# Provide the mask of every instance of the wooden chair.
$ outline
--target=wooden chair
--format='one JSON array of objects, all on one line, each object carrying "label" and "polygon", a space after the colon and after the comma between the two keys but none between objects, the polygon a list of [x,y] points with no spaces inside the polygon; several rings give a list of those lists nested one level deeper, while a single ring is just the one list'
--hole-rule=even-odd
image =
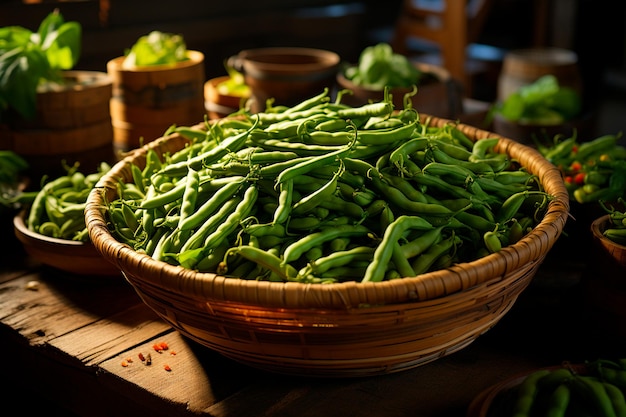
[{"label": "wooden chair", "polygon": [[396,52],[406,55],[410,52],[407,43],[408,39],[413,37],[427,41],[436,45],[439,50],[441,59],[441,65],[448,70],[453,78],[459,82],[466,96],[471,97],[471,75],[468,69],[467,49],[468,45],[477,41],[494,0],[403,0],[402,8],[394,29],[393,37],[390,43]]}]

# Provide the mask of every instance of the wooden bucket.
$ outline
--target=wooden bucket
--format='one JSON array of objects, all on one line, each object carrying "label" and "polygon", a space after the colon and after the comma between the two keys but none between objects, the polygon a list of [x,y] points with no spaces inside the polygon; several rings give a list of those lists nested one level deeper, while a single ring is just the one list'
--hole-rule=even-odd
[{"label": "wooden bucket", "polygon": [[582,94],[583,87],[578,64],[578,57],[575,52],[565,49],[549,47],[550,48],[534,48],[515,50],[506,54],[504,58],[501,72],[498,81],[498,100],[502,102],[521,87],[532,83],[544,75],[554,75],[562,86],[567,86]]},{"label": "wooden bucket", "polygon": [[53,177],[67,174],[62,162],[70,166],[79,163],[81,172],[95,172],[102,161],[114,162],[113,135],[109,105],[112,94],[112,80],[105,72],[85,71],[66,71],[64,75],[69,85],[41,87],[37,96],[37,115],[33,120],[16,119],[12,125],[0,130],[0,148],[12,150],[22,156],[31,165],[27,174],[37,185],[44,174]]},{"label": "wooden bucket", "polygon": [[122,66],[125,57],[118,57],[107,62],[107,70],[113,81],[113,93],[110,103],[110,109],[114,134],[114,147],[121,151],[131,150],[160,137],[172,125],[194,125],[203,120],[205,112],[204,105],[204,55],[197,51],[188,51],[189,60],[172,66],[166,65],[135,67],[131,69]]}]

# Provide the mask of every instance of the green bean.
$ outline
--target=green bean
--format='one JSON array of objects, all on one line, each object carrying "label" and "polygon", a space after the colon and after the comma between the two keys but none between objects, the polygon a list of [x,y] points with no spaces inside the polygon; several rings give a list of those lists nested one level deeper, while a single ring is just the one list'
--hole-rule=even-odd
[{"label": "green bean", "polygon": [[196,209],[196,203],[198,195],[198,190],[200,179],[199,172],[190,167],[186,177],[185,187],[182,198],[182,204],[181,202],[179,225],[185,223],[186,219],[193,214]]},{"label": "green bean", "polygon": [[621,389],[614,385],[603,381],[604,388],[612,404],[614,410],[617,417],[622,417],[626,416],[626,400],[624,392]]},{"label": "green bean", "polygon": [[331,252],[334,252],[345,251],[351,242],[350,238],[346,237],[339,237],[330,241],[328,245]]},{"label": "green bean", "polygon": [[375,251],[372,263],[368,267],[364,276],[361,282],[375,282],[382,281],[384,277],[385,271],[393,255],[395,244],[406,231],[411,229],[422,230],[429,230],[434,227],[421,217],[415,216],[402,215],[392,222],[385,230],[381,241]]},{"label": "green bean", "polygon": [[282,224],[286,222],[290,216],[292,209],[293,194],[293,190],[294,180],[289,180],[279,184],[280,190],[278,201],[278,205],[274,213],[272,223],[275,224]]},{"label": "green bean", "polygon": [[461,161],[468,162],[472,152],[463,146],[447,142],[443,140],[435,139],[430,139],[429,146],[432,152],[439,151],[437,153],[439,157],[451,161]]},{"label": "green bean", "polygon": [[258,125],[258,117],[251,128],[247,130],[226,138],[217,145],[209,150],[184,161],[165,165],[153,175],[169,175],[173,176],[180,175],[184,175],[188,172],[189,168],[198,169],[203,165],[207,165],[215,162],[230,152],[236,152],[244,145],[250,133]]},{"label": "green bean", "polygon": [[344,146],[349,144],[353,141],[354,133],[347,131],[330,132],[324,131],[313,131],[303,136],[303,142],[309,144],[321,145],[330,146]]},{"label": "green bean", "polygon": [[427,148],[429,144],[429,139],[425,137],[419,136],[406,141],[392,151],[389,157],[389,164],[396,166],[399,170],[403,168],[405,162],[409,159],[409,155],[411,155],[420,150],[423,150]]},{"label": "green bean", "polygon": [[530,413],[533,404],[538,393],[537,385],[539,380],[550,373],[552,371],[545,369],[534,371],[534,372],[524,378],[524,379],[517,389],[517,396],[514,402],[512,413],[512,417],[528,417]]},{"label": "green bean", "polygon": [[395,242],[391,242],[392,248],[392,255],[391,259],[395,267],[399,274],[403,277],[411,277],[415,276],[415,272],[412,266],[407,258],[403,255],[402,250],[398,241],[393,241]]},{"label": "green bean", "polygon": [[307,156],[305,157],[301,157],[285,161],[277,162],[261,167],[259,171],[259,176],[262,178],[270,178],[275,179],[275,177],[287,169],[294,166],[301,164],[305,164],[313,160],[314,156]]},{"label": "green bean", "polygon": [[537,191],[525,190],[511,194],[502,204],[498,209],[495,217],[497,222],[501,223],[505,223],[517,215],[522,206],[528,197],[535,195],[545,196],[547,198],[551,198],[548,194],[542,191]]},{"label": "green bean", "polygon": [[226,252],[225,257],[232,256],[236,254],[256,263],[269,270],[275,273],[282,279],[286,281],[297,276],[297,271],[290,265],[282,263],[280,258],[268,251],[263,250],[253,246],[245,245],[240,245],[231,248]]},{"label": "green bean", "polygon": [[572,379],[572,388],[583,398],[585,398],[589,401],[593,408],[593,416],[604,417],[617,417],[610,397],[609,396],[603,383],[590,376],[581,376],[579,375]]},{"label": "green bean", "polygon": [[304,277],[308,275],[318,276],[323,273],[331,269],[343,266],[350,265],[354,262],[359,261],[371,261],[375,250],[375,248],[364,246],[358,246],[348,250],[338,250],[324,257],[319,258],[312,262],[310,262],[298,272],[298,277]]},{"label": "green bean", "polygon": [[37,232],[45,213],[45,202],[50,194],[57,193],[59,189],[72,186],[71,179],[67,176],[61,176],[45,184],[37,194],[31,205],[27,221],[27,225],[30,230]]},{"label": "green bean", "polygon": [[299,216],[308,212],[333,195],[337,189],[338,179],[343,170],[342,166],[327,183],[317,189],[317,190],[301,199],[294,204],[292,210],[293,215]]},{"label": "green bean", "polygon": [[301,231],[312,230],[322,225],[322,221],[318,218],[313,216],[306,216],[302,217],[293,217],[288,220],[287,226],[288,230],[293,231]]},{"label": "green bean", "polygon": [[488,153],[493,152],[493,148],[498,144],[500,138],[495,137],[491,138],[484,138],[478,140],[473,144],[471,154],[467,159],[472,162],[486,158]]},{"label": "green bean", "polygon": [[282,263],[285,264],[290,263],[300,258],[304,252],[311,248],[339,237],[348,237],[365,236],[371,232],[367,227],[360,225],[340,225],[336,227],[330,227],[318,232],[311,233],[299,239],[290,245],[284,250]]},{"label": "green bean", "polygon": [[242,179],[236,179],[230,183],[223,186],[208,199],[193,211],[185,216],[183,216],[183,210],[181,207],[181,215],[179,220],[178,227],[181,230],[188,230],[195,229],[217,212],[224,203],[235,196],[243,186],[245,181]]},{"label": "green bean", "polygon": [[391,102],[387,101],[381,101],[383,102],[370,103],[357,107],[349,107],[337,109],[333,116],[346,119],[353,119],[366,117],[367,118],[377,116],[383,116],[390,115],[393,110],[393,106]]},{"label": "green bean", "polygon": [[428,272],[434,264],[440,257],[450,253],[451,250],[454,250],[461,241],[460,237],[453,233],[452,235],[431,246],[424,252],[421,255],[417,256],[411,264],[416,275],[419,275]]},{"label": "green bean", "polygon": [[359,130],[357,133],[357,140],[360,144],[369,145],[377,145],[395,143],[410,138],[414,131],[417,122],[413,122],[399,127],[381,130]]},{"label": "green bean", "polygon": [[451,166],[457,166],[467,170],[474,175],[482,175],[492,173],[494,172],[492,165],[487,163],[483,160],[475,162],[454,157],[439,148],[435,147],[430,149],[430,153],[435,161],[444,164]]},{"label": "green bean", "polygon": [[388,182],[394,187],[401,191],[407,198],[413,201],[424,203],[428,202],[426,198],[422,192],[416,188],[412,186],[410,182],[398,176],[389,174],[383,173],[383,179]]},{"label": "green bean", "polygon": [[442,231],[445,226],[438,226],[428,230],[424,231],[416,238],[400,246],[401,254],[407,259],[409,259],[419,255],[425,251],[430,247],[440,241],[442,237]]},{"label": "green bean", "polygon": [[287,168],[280,173],[275,181],[279,184],[291,178],[305,174],[316,168],[332,163],[336,160],[346,156],[351,150],[355,142],[353,140],[351,143],[333,152],[311,158],[310,160],[302,162]]},{"label": "green bean", "polygon": [[240,196],[236,196],[225,202],[211,217],[206,219],[193,233],[187,240],[185,244],[181,248],[181,253],[193,250],[202,247],[205,240],[208,235],[217,229],[217,228],[229,215],[233,213],[242,200]]},{"label": "green bean", "polygon": [[360,220],[365,218],[365,211],[363,207],[356,203],[351,201],[347,201],[338,196],[334,194],[330,194],[325,199],[318,202],[317,205],[320,207],[326,208],[330,210],[350,217],[355,219]]},{"label": "green bean", "polygon": [[411,200],[401,191],[393,186],[386,184],[380,179],[374,176],[371,181],[375,189],[381,193],[385,197],[394,205],[411,214],[416,215],[422,215],[435,216],[447,218],[452,217],[455,213],[443,206]]}]

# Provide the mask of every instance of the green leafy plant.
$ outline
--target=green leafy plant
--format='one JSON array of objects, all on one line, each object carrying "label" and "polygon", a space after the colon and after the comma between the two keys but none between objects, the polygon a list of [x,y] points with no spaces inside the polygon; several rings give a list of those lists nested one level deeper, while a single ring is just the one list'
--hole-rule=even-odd
[{"label": "green leafy plant", "polygon": [[547,125],[557,125],[574,118],[581,112],[582,104],[580,95],[571,88],[559,85],[557,78],[553,75],[544,75],[532,83],[521,87],[510,95],[501,103],[496,104],[492,111],[501,115],[508,120],[524,124]]},{"label": "green leafy plant", "polygon": [[25,119],[33,119],[36,113],[36,100],[38,88],[44,83],[53,83],[64,84],[63,71],[73,68],[79,59],[81,47],[82,27],[78,22],[66,22],[58,9],[48,15],[42,22],[36,32],[20,26],[9,26],[0,28],[0,122],[4,121],[10,111],[16,112]]},{"label": "green leafy plant", "polygon": [[344,72],[345,77],[349,79],[357,85],[377,90],[381,90],[385,87],[395,88],[400,87],[408,88],[419,83],[423,73],[410,62],[406,56],[400,54],[394,53],[390,45],[386,43],[379,43],[379,44],[367,47],[362,51],[359,57],[358,65],[346,68]]},{"label": "green leafy plant", "polygon": [[169,65],[188,60],[186,44],[183,37],[178,34],[174,34],[157,31],[152,31],[147,35],[141,36],[129,50],[125,51],[125,58],[123,64],[124,69],[139,66]]}]

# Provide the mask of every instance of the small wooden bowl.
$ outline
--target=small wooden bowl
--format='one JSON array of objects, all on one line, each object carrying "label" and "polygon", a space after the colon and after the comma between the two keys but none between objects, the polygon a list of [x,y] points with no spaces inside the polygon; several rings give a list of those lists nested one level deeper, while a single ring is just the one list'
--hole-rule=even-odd
[{"label": "small wooden bowl", "polygon": [[[608,214],[594,220],[591,224],[591,230],[594,241],[598,247],[602,249],[605,255],[607,255],[616,265],[621,267],[624,270],[626,270],[626,246],[617,243],[604,236],[604,232],[610,225],[610,215]],[[626,285],[626,280],[624,280],[624,281]]]},{"label": "small wooden bowl", "polygon": [[249,98],[249,96],[244,97],[235,95],[228,95],[220,93],[218,86],[221,83],[229,80],[230,76],[221,76],[207,80],[204,85],[205,105],[209,119],[217,119],[225,117],[239,110],[241,102]]},{"label": "small wooden bowl", "polygon": [[60,270],[80,275],[106,277],[121,276],[121,270],[105,259],[91,243],[68,240],[49,237],[32,231],[27,227],[25,220],[28,210],[21,210],[13,219],[15,235],[24,247],[29,256],[44,264]]},{"label": "small wooden bowl", "polygon": [[[553,371],[563,367],[562,365],[544,368],[540,368],[514,375],[487,388],[477,395],[469,405],[466,417],[490,417],[512,415],[510,409],[517,387],[524,381],[526,377],[538,370],[545,369]],[[569,366],[576,372],[580,374],[588,373],[587,368],[584,364],[570,364]]]},{"label": "small wooden bowl", "polygon": [[623,306],[626,302],[626,246],[618,244],[605,237],[603,233],[610,225],[609,215],[607,214],[594,220],[591,224],[592,246],[591,251],[593,263],[589,265],[587,270],[583,277],[584,295],[588,318],[601,333],[602,337],[606,338],[608,343],[616,343],[623,344],[626,339],[626,310]]}]

